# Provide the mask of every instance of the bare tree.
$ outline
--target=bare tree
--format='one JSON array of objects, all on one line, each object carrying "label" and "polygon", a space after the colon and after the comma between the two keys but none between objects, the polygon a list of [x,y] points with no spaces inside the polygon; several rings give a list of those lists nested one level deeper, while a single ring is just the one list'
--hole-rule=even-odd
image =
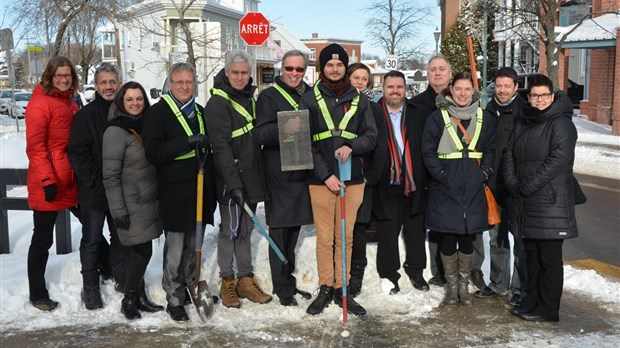
[{"label": "bare tree", "polygon": [[[70,37],[72,38],[73,46],[72,60],[82,68],[82,84],[88,84],[88,72],[90,67],[98,63],[101,59],[101,36],[96,30],[103,25],[105,18],[101,16],[101,12],[97,6],[88,6],[76,16],[74,23],[70,27]],[[98,5],[95,0],[91,5]]]}]

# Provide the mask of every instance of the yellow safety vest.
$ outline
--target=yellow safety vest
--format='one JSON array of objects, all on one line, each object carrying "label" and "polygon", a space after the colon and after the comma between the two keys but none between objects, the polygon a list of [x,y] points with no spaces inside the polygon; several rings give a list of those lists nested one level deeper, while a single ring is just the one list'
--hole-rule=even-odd
[{"label": "yellow safety vest", "polygon": [[230,102],[234,110],[240,114],[246,119],[247,123],[246,125],[238,129],[232,131],[232,138],[235,138],[250,132],[254,127],[253,121],[255,120],[256,110],[255,106],[255,102],[253,98],[251,99],[252,105],[252,109],[253,113],[251,116],[248,112],[244,107],[229,97],[228,93],[220,89],[212,88],[210,92],[213,95],[217,95],[222,97]]},{"label": "yellow safety vest", "polygon": [[[176,103],[170,95],[166,94],[163,98],[171,109],[175,115],[177,119],[186,133],[188,137],[194,134],[193,133],[181,111]],[[205,130],[202,115],[199,110],[197,105],[195,105],[196,117],[198,117],[200,134],[205,134]],[[175,160],[181,160],[189,158],[195,157],[195,149],[185,154],[177,157],[176,156]]]},{"label": "yellow safety vest", "polygon": [[293,108],[296,112],[297,111],[299,106],[297,102],[290,96],[286,90],[285,90],[280,86],[276,83],[274,83],[273,87],[278,91]]},{"label": "yellow safety vest", "polygon": [[464,158],[481,159],[484,154],[475,150],[477,142],[478,141],[482,130],[483,116],[483,110],[479,107],[476,114],[476,126],[473,138],[467,148],[468,149],[464,149],[462,142],[459,138],[450,119],[450,117],[446,109],[441,109],[441,112],[446,129],[456,147],[457,152],[445,153],[438,153],[438,158],[443,159],[460,159]]},{"label": "yellow safety vest", "polygon": [[317,82],[314,87],[315,97],[321,111],[321,113],[328,128],[328,130],[313,135],[313,140],[318,141],[337,136],[347,139],[353,139],[357,137],[357,134],[345,130],[348,124],[356,112],[359,104],[360,97],[359,90],[357,96],[352,100],[350,109],[346,112],[337,129],[334,126],[332,118],[330,113],[319,89],[318,86],[320,82]]}]

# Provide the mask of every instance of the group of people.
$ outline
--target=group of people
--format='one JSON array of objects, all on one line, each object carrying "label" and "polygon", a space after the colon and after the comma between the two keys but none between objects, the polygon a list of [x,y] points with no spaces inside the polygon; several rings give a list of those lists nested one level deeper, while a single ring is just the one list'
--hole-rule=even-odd
[{"label": "group of people", "polygon": [[[371,70],[361,62],[349,65],[347,52],[336,43],[323,48],[318,58],[319,80],[311,87],[303,81],[309,58],[297,49],[284,53],[280,76],[255,99],[251,73],[254,58],[244,50],[228,51],[224,58],[224,67],[215,77],[211,97],[204,108],[195,101],[196,71],[187,62],[171,65],[167,80],[170,91],[151,107],[143,87],[135,81],[121,85],[119,71],[105,62],[95,72],[96,99],[80,110],[71,99],[78,86],[76,70],[65,57],[55,57],[49,62],[26,112],[29,203],[34,212],[34,232],[27,260],[31,303],[40,310],[51,311],[58,306],[46,290],[44,275],[56,213],[70,208],[82,222],[81,256],[84,306],[89,310],[103,308],[100,281],[113,278],[116,290],[124,294],[121,310],[127,319],[141,318],[140,311],[155,312],[165,308],[149,301],[143,276],[153,251],[151,240],[165,234],[162,286],[166,293],[166,310],[174,321],[189,321],[185,307],[191,300],[186,286],[195,280],[196,208],[202,206],[203,224],[213,224],[217,204],[221,216],[216,244],[222,306],[240,309],[243,298],[262,304],[272,301],[272,296],[264,292],[255,276],[251,252],[252,219],[245,211],[255,212],[258,202],[264,202],[269,235],[288,262],[283,262],[272,248],[269,253],[272,289],[282,306],[297,306],[296,294],[310,300],[313,295],[298,288],[295,276],[295,249],[302,225],[315,224],[318,293],[306,311],[315,316],[332,302],[343,307],[344,286],[348,286],[348,313],[365,316],[367,310],[354,299],[361,293],[366,264],[366,231],[373,220],[377,229],[377,272],[394,285],[389,294],[400,292],[399,236],[402,231],[406,254],[403,267],[415,290],[429,291],[429,285],[446,286],[445,303],[471,304],[470,281],[479,289],[474,295],[482,298],[508,295],[515,306],[512,313],[528,320],[557,321],[562,287],[562,240],[577,236],[572,171],[576,135],[570,102],[542,74],[530,79],[527,102],[519,97],[516,71],[502,67],[496,74],[496,94],[484,111],[471,74],[462,71],[453,76],[448,59],[438,54],[428,61],[429,89],[410,100],[406,99],[406,76],[395,70],[384,75],[382,97],[375,103]],[[310,154],[310,169],[291,169],[284,166],[283,142],[295,142],[304,137],[312,139],[309,148],[296,149]],[[489,227],[484,185],[491,187],[502,210],[502,223]],[[491,284],[485,285],[480,267],[484,258],[481,233],[491,231]],[[510,250],[508,231],[514,233],[515,272],[510,283]],[[432,279],[425,281],[427,230],[429,238]],[[197,196],[198,178],[203,178],[204,193]],[[102,231],[106,220],[110,234],[109,245]],[[339,172],[348,162],[350,175]],[[342,213],[340,199],[347,201]],[[295,117],[280,117],[287,112]]]}]

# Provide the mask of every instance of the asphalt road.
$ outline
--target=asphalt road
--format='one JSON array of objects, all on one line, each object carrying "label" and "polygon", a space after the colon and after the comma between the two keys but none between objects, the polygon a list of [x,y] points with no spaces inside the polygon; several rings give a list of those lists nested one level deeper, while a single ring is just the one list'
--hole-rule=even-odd
[{"label": "asphalt road", "polygon": [[563,248],[563,260],[572,260],[593,259],[620,267],[620,180],[610,179],[579,174],[575,174],[588,200],[585,204],[576,207],[577,220],[579,232],[579,237],[565,241]]}]

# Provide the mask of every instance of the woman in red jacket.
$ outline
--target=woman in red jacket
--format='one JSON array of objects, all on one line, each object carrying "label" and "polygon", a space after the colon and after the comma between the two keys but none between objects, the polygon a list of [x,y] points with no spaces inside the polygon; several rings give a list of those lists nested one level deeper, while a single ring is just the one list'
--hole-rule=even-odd
[{"label": "woman in red jacket", "polygon": [[75,69],[70,61],[64,57],[55,57],[50,60],[41,78],[41,83],[36,86],[25,114],[26,130],[26,152],[29,159],[28,177],[27,181],[29,206],[33,211],[34,229],[28,256],[28,275],[31,304],[42,311],[51,311],[58,307],[58,302],[51,300],[45,284],[45,270],[49,254],[48,250],[53,245],[53,229],[58,212],[64,209],[75,207],[77,203],[77,182],[67,157],[66,151],[73,118],[79,107],[72,99],[79,86],[79,81]]}]

